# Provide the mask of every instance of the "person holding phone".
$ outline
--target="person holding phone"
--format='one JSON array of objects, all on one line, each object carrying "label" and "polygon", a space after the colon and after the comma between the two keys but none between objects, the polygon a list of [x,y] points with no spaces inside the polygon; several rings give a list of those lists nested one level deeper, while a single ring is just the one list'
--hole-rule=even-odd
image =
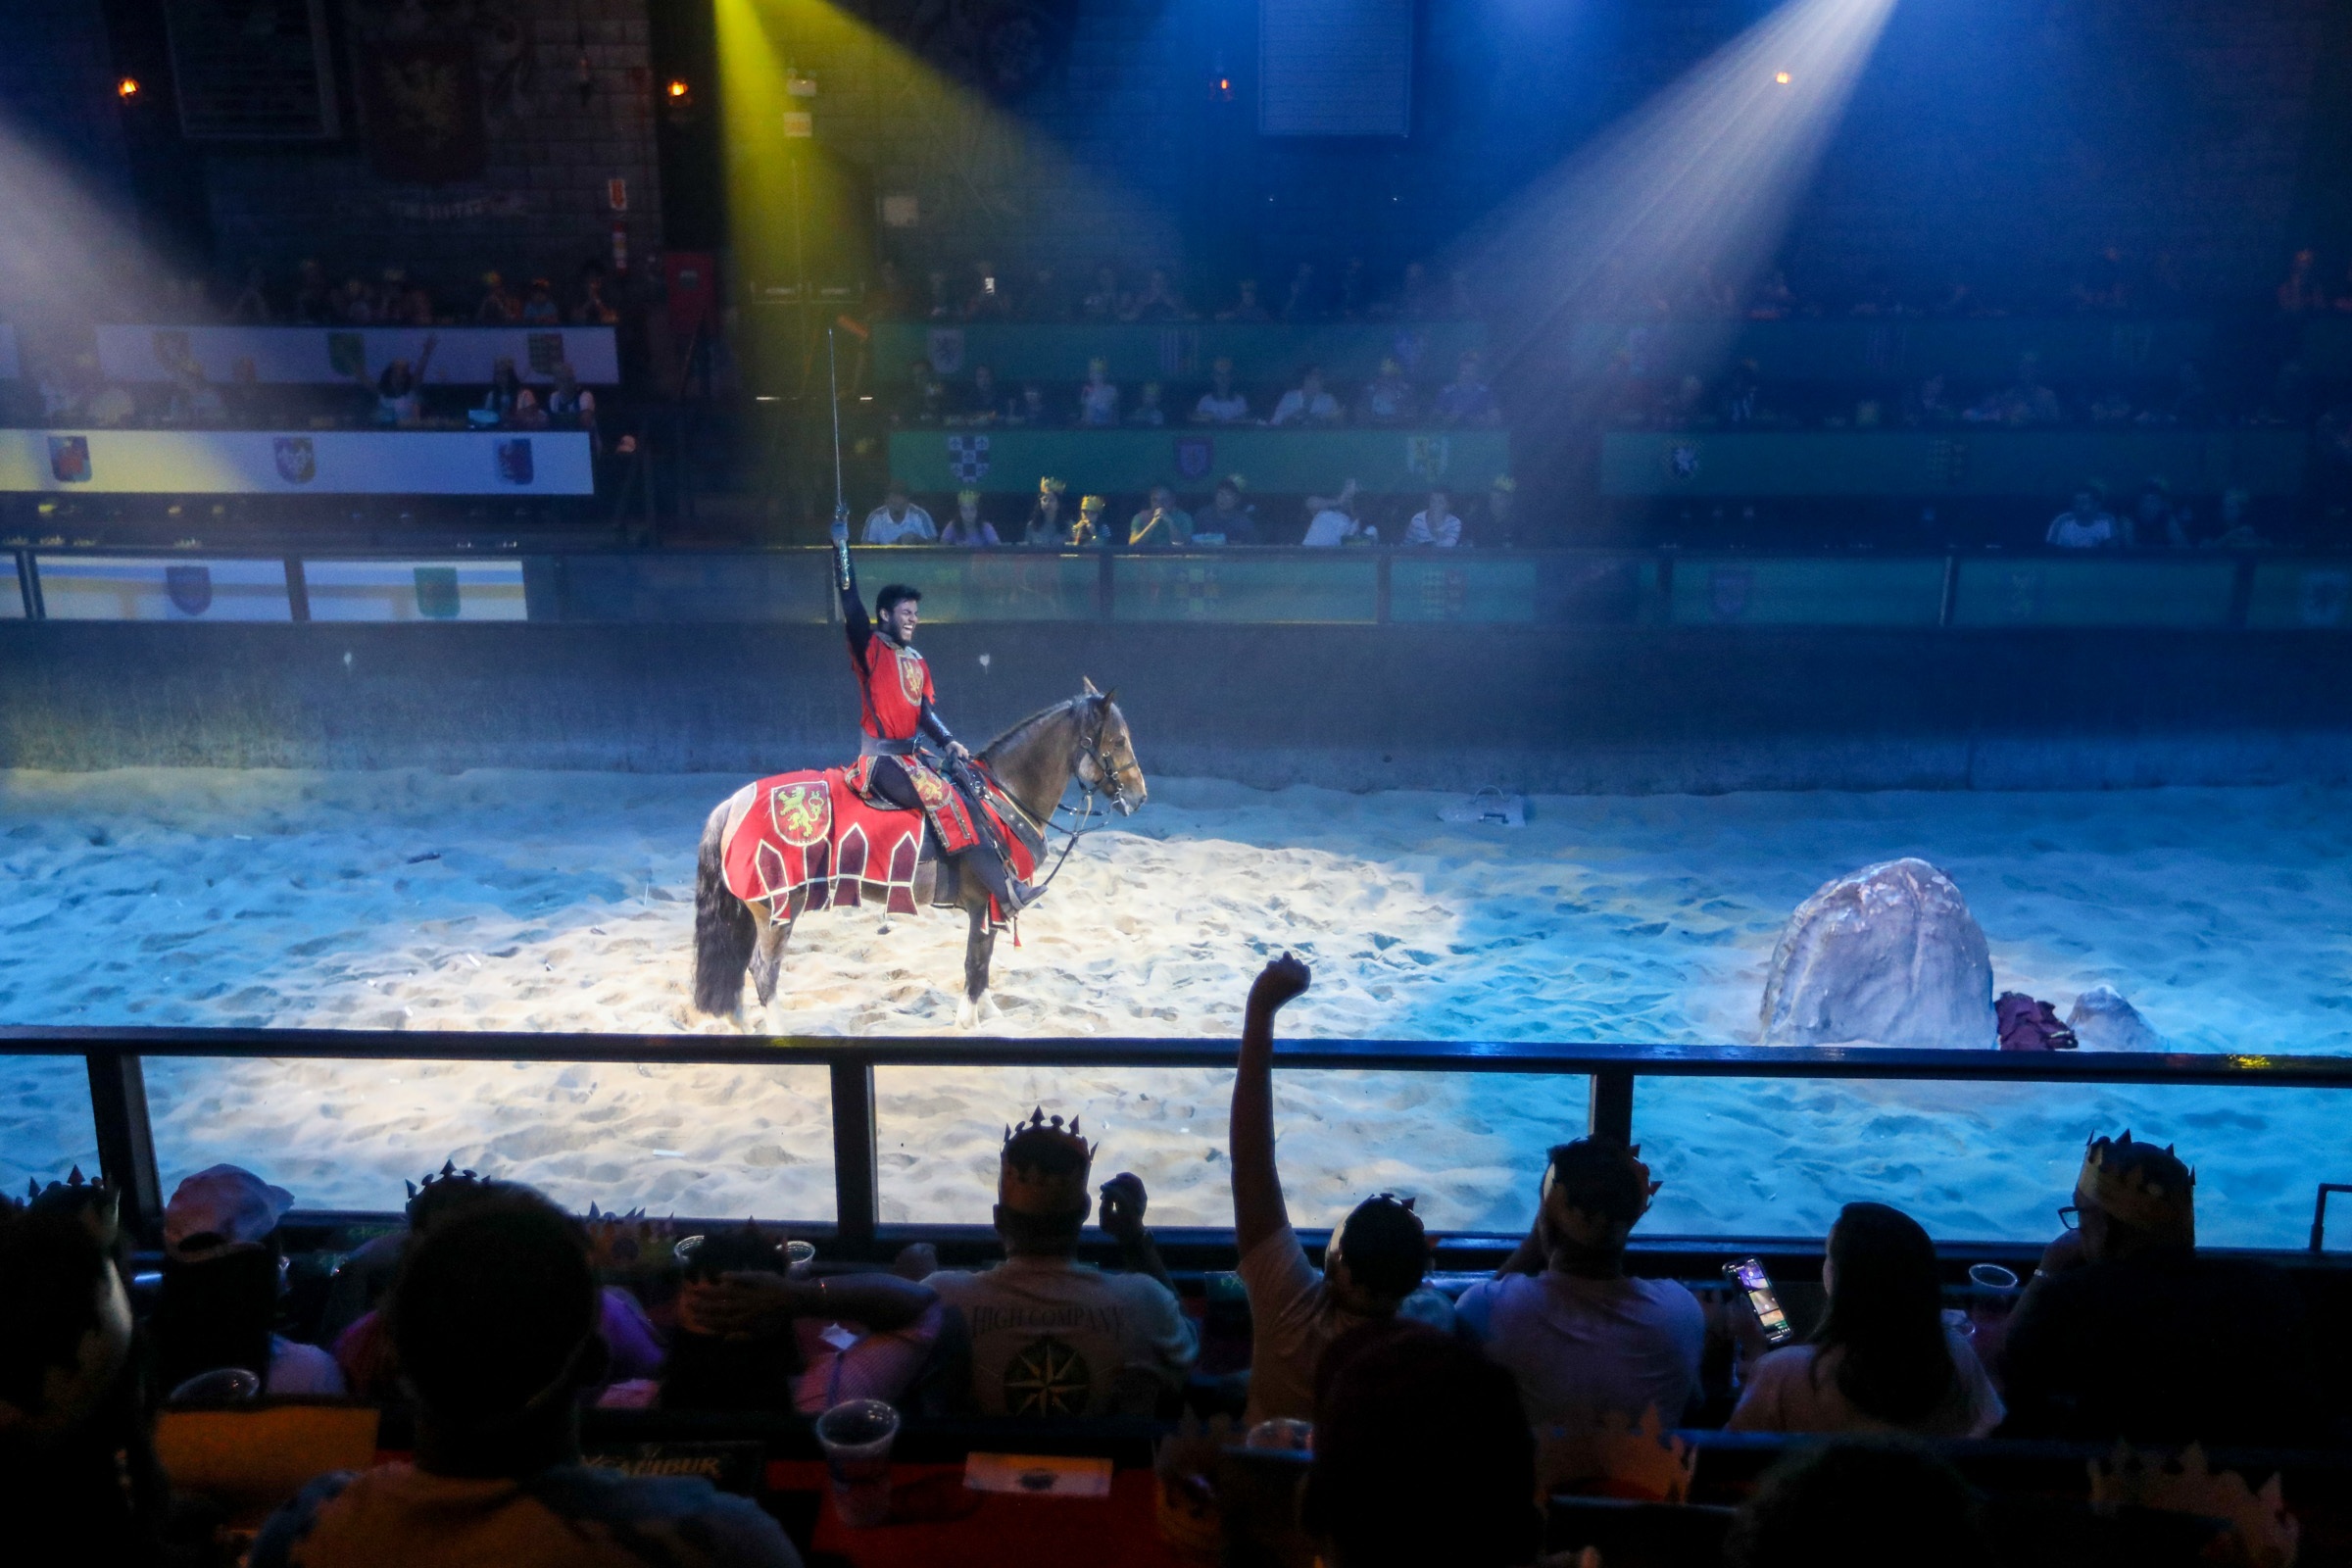
[{"label": "person holding phone", "polygon": [[1648,1208],[1658,1187],[1634,1147],[1603,1136],[1556,1146],[1549,1153],[1530,1235],[1494,1279],[1474,1285],[1455,1301],[1458,1329],[1517,1378],[1526,1414],[1537,1428],[1560,1427],[1573,1436],[1597,1431],[1611,1411],[1635,1425],[1652,1407],[1665,1427],[1679,1424],[1698,1390],[1707,1320],[1699,1300],[1677,1281],[1629,1277],[1624,1264],[1630,1233]]},{"label": "person holding phone", "polygon": [[1967,1339],[1943,1321],[1939,1275],[1933,1242],[1915,1220],[1888,1205],[1859,1201],[1845,1205],[1828,1237],[1822,1277],[1829,1309],[1808,1343],[1773,1349],[1753,1364],[1727,1428],[1738,1431],[1906,1433],[1923,1437],[1984,1437],[2000,1424],[2006,1411]]}]

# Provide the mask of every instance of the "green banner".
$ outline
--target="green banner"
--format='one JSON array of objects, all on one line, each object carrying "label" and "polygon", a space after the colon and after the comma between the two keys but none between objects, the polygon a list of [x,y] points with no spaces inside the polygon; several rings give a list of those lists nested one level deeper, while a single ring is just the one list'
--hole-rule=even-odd
[{"label": "green banner", "polygon": [[2171,376],[2183,360],[2208,364],[2215,327],[2208,321],[2119,319],[2087,318],[1945,319],[1862,318],[1829,320],[1620,322],[1585,320],[1576,327],[1571,348],[1572,374],[1588,378],[1623,373],[1641,377],[1711,376],[1743,360],[1752,362],[1767,381],[1877,383],[1889,388],[1937,374],[1969,383],[2003,382],[2016,376],[2025,354],[2036,354],[2043,378],[2064,381]]},{"label": "green banner", "polygon": [[[1189,498],[1205,497],[1221,475],[1241,473],[1251,492],[1279,495],[1333,493],[1350,476],[1369,494],[1412,494],[1441,483],[1466,496],[1482,492],[1509,466],[1509,436],[1502,430],[1290,429],[1171,427],[1163,429],[1046,430],[900,430],[890,437],[891,471],[921,495],[946,495],[967,485],[990,493],[1031,496],[1044,475],[1064,479],[1071,500],[1064,513],[1074,515],[1075,499],[1089,492],[1123,498],[1122,524],[1137,498],[1152,484],[1164,481]],[[1260,517],[1260,526],[1290,527],[1287,518]]]},{"label": "green banner", "polygon": [[1371,623],[1378,619],[1378,560],[1368,551],[1335,550],[1324,556],[1183,556],[1122,555],[1114,558],[1114,621],[1235,621],[1260,623]]},{"label": "green banner", "polygon": [[2257,562],[2247,609],[2246,624],[2252,628],[2340,630],[2352,625],[2352,560],[2314,561],[2274,559]]},{"label": "green banner", "polygon": [[2229,622],[2237,567],[2235,560],[2224,557],[2179,559],[2086,559],[1976,557],[1961,559],[1952,623],[1969,626],[2223,626]]},{"label": "green banner", "polygon": [[1681,558],[1674,563],[1670,617],[1678,624],[1786,624],[1937,625],[1940,619],[1947,562],[1942,558],[1890,560],[1731,558]]},{"label": "green banner", "polygon": [[1412,378],[1433,385],[1452,379],[1460,353],[1485,347],[1485,326],[1469,320],[1310,325],[1198,323],[945,323],[891,321],[876,324],[871,348],[878,384],[888,389],[906,385],[909,363],[924,359],[940,375],[960,380],[984,363],[1012,393],[1022,379],[1073,384],[1086,378],[1090,359],[1103,358],[1112,378],[1126,384],[1144,381],[1206,382],[1217,357],[1233,359],[1236,380],[1247,389],[1292,383],[1306,364],[1320,365],[1329,380],[1344,384],[1370,379],[1384,358],[1397,358]]},{"label": "green banner", "polygon": [[2040,496],[2048,499],[2054,515],[2077,486],[2093,480],[2121,490],[2159,474],[2178,492],[2207,496],[2237,485],[2260,495],[2289,495],[2302,488],[2307,442],[2300,431],[2276,429],[2210,431],[2028,431],[1956,429],[1951,431],[1614,432],[1603,437],[1601,490],[1607,496]]}]

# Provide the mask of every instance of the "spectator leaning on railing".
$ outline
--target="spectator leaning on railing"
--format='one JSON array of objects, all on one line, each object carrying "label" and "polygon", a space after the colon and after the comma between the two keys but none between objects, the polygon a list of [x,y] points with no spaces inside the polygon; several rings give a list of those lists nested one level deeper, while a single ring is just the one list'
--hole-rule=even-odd
[{"label": "spectator leaning on railing", "polygon": [[1462,543],[1462,521],[1450,510],[1450,497],[1445,490],[1434,490],[1428,496],[1424,509],[1413,515],[1407,524],[1402,542],[1407,547],[1454,548]]},{"label": "spectator leaning on railing", "polygon": [[956,512],[941,533],[940,543],[947,546],[967,548],[994,547],[1002,543],[997,531],[981,511],[982,496],[979,490],[967,488],[956,493]]},{"label": "spectator leaning on railing", "polygon": [[1127,542],[1130,549],[1178,549],[1187,547],[1192,543],[1195,527],[1194,516],[1177,506],[1173,491],[1163,482],[1152,485],[1144,507],[1134,514],[1130,521]]},{"label": "spectator leaning on railing", "polygon": [[906,483],[894,476],[887,484],[884,504],[871,512],[865,519],[861,536],[863,543],[877,546],[936,543],[939,535],[932,518],[924,509],[911,503]]}]

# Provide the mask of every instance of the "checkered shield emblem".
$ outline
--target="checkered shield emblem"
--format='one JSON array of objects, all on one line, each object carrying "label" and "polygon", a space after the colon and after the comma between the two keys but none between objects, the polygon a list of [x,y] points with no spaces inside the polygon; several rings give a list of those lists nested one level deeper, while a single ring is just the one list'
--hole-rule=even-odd
[{"label": "checkered shield emblem", "polygon": [[958,434],[946,437],[949,465],[959,484],[974,485],[988,474],[990,467],[990,438],[986,435],[966,435]]}]

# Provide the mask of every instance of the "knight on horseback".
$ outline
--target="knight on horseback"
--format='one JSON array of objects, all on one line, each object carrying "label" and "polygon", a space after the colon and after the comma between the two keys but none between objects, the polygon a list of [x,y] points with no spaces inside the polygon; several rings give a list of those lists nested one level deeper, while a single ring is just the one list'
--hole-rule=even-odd
[{"label": "knight on horseback", "polygon": [[[902,808],[920,810],[939,829],[947,790],[959,794],[976,833],[970,843],[956,850],[945,831],[940,836],[959,868],[973,874],[993,898],[998,912],[1008,918],[1032,901],[1035,893],[1012,868],[1009,850],[994,830],[981,796],[984,786],[970,751],[951,733],[935,708],[935,689],[926,660],[912,645],[919,621],[919,590],[905,584],[886,584],[876,596],[874,618],[869,620],[857,585],[845,515],[837,515],[832,527],[835,572],[853,668],[860,687],[861,736],[858,774],[865,792]],[[921,751],[917,733],[934,741],[947,760],[943,771]]]}]

